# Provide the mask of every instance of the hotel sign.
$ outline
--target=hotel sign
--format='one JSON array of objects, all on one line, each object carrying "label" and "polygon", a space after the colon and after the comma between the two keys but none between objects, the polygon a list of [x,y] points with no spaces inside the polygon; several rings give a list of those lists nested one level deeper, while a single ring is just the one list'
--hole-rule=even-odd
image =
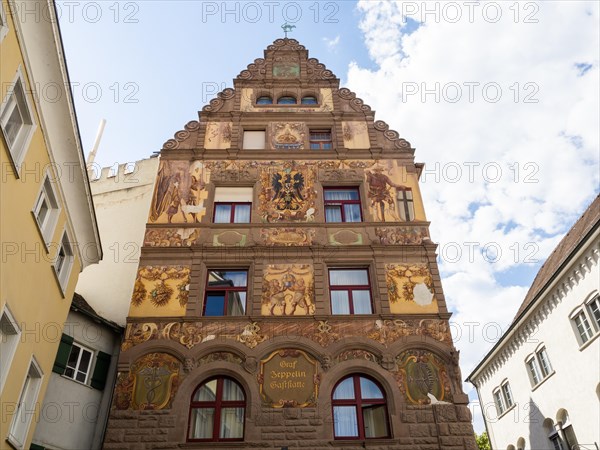
[{"label": "hotel sign", "polygon": [[315,406],[318,393],[319,376],[317,372],[317,361],[301,350],[293,349],[282,349],[272,353],[265,359],[261,360],[259,378],[260,392],[264,402],[275,408],[288,407],[304,407]]}]

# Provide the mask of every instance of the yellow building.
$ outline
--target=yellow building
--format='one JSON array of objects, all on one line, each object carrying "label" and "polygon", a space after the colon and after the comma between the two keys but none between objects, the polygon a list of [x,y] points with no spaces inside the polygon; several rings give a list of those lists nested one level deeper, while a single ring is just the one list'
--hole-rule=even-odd
[{"label": "yellow building", "polygon": [[[53,366],[79,274],[84,267],[101,259],[101,248],[77,122],[69,82],[54,3],[48,0],[18,3],[2,1],[0,11],[0,240],[2,247],[0,266],[0,448],[29,448],[42,401]],[[60,414],[79,413],[68,405],[57,405]],[[82,362],[71,354],[77,366]],[[90,371],[94,366],[86,364]]]}]

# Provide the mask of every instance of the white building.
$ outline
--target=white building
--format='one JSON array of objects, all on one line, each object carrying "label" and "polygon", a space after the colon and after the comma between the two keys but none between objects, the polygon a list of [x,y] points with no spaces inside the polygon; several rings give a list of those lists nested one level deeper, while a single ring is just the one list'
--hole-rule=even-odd
[{"label": "white building", "polygon": [[40,409],[39,421],[36,427],[31,446],[32,450],[83,450],[99,450],[102,446],[112,395],[112,389],[116,375],[117,363],[123,329],[112,322],[106,320],[97,314],[80,295],[75,294],[68,317],[66,321],[45,397]]},{"label": "white building", "polygon": [[157,171],[159,158],[155,157],[128,164],[119,165],[116,171],[112,171],[110,167],[103,168],[98,176],[90,175],[92,195],[102,244],[105,251],[103,260],[98,264],[89,267],[81,273],[76,289],[97,312],[101,316],[123,326],[128,312],[136,274]]},{"label": "white building", "polygon": [[533,449],[537,450],[598,449],[600,445],[600,280],[599,262],[600,232],[600,196],[594,201],[562,240],[541,268],[510,327],[467,379],[476,386],[492,448],[498,450]]}]

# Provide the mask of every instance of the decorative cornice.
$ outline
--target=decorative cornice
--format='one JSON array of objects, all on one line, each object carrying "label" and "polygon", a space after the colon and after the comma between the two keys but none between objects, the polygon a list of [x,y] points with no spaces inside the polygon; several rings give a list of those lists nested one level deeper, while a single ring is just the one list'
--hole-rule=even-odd
[{"label": "decorative cornice", "polygon": [[174,139],[170,139],[163,144],[163,148],[169,150],[178,148],[180,143],[186,140],[193,132],[197,132],[200,128],[200,123],[194,120],[189,122],[184,126],[184,130],[181,130],[175,133]]},{"label": "decorative cornice", "polygon": [[527,342],[532,334],[538,330],[543,323],[571,291],[592,272],[594,267],[597,267],[600,259],[600,240],[596,237],[594,242],[590,247],[563,275],[561,279],[548,294],[544,295],[536,306],[534,312],[524,321],[518,327],[514,333],[503,345],[495,356],[490,359],[477,375],[471,378],[472,382],[479,387],[486,382],[518,351],[521,346]]}]

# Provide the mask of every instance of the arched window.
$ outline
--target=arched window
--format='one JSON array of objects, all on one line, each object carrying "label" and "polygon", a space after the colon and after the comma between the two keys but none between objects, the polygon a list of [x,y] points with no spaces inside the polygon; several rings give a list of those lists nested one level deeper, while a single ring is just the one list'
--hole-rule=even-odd
[{"label": "arched window", "polygon": [[256,103],[258,105],[263,105],[272,104],[273,102],[272,98],[269,96],[262,96],[257,98]]},{"label": "arched window", "polygon": [[301,99],[301,104],[317,104],[317,98],[313,96],[306,96]]},{"label": "arched window", "polygon": [[190,407],[188,441],[221,441],[242,440],[244,435],[244,425],[246,402],[245,395],[240,385],[231,378],[217,377],[204,382],[193,392]]},{"label": "arched window", "polygon": [[334,438],[339,439],[358,439],[381,438],[389,437],[389,430],[386,400],[382,389],[372,380],[362,375],[351,375],[342,380],[335,386],[332,397],[334,429]]},{"label": "arched window", "polygon": [[282,96],[281,98],[280,96],[277,102],[279,104],[296,104],[297,102],[296,98],[292,96]]}]

